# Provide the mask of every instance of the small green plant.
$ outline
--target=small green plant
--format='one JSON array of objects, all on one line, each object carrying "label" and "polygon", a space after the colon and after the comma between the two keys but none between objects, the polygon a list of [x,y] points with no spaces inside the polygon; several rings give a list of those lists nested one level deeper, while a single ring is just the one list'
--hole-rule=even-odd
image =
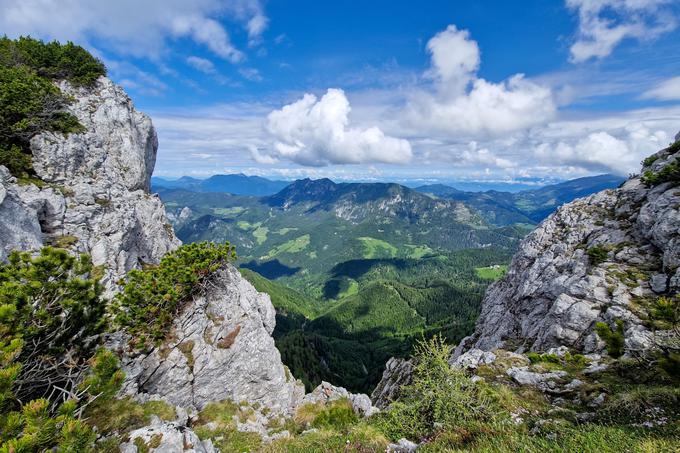
[{"label": "small green plant", "polygon": [[543,362],[555,363],[559,363],[560,361],[559,357],[554,354],[543,353],[545,354],[539,354],[535,352],[528,352],[527,356],[532,364]]},{"label": "small green plant", "polygon": [[610,356],[614,358],[617,358],[622,356],[624,352],[624,325],[623,320],[617,319],[615,322],[615,330],[612,330],[608,324],[603,322],[598,322],[595,329],[598,335],[607,345],[607,351]]},{"label": "small green plant", "polygon": [[404,437],[411,439],[418,439],[431,436],[442,430],[468,428],[472,429],[480,423],[491,422],[505,412],[494,396],[482,383],[473,381],[462,371],[451,368],[448,363],[452,348],[444,342],[440,337],[436,336],[429,340],[423,340],[416,345],[414,357],[415,362],[412,383],[402,388],[400,399],[392,403],[390,409],[377,415],[374,424],[391,439],[397,439]]},{"label": "small green plant", "polygon": [[680,140],[676,140],[675,142],[671,143],[667,149],[667,150],[671,155],[677,153],[679,150],[680,152]]},{"label": "small green plant", "polygon": [[112,306],[116,323],[130,332],[136,340],[136,346],[145,347],[151,342],[160,342],[168,333],[173,320],[190,298],[201,294],[215,273],[227,263],[236,258],[235,249],[228,243],[218,244],[204,242],[187,244],[164,256],[157,266],[150,266],[145,269],[130,271],[123,291],[118,294]]},{"label": "small green plant", "polygon": [[608,257],[609,249],[608,247],[601,245],[596,245],[587,249],[587,254],[589,257],[591,264],[595,266],[602,263],[606,261]]},{"label": "small green plant", "polygon": [[644,159],[642,163],[643,166],[649,166],[651,165],[658,160],[659,156],[657,155],[651,155]]},{"label": "small green plant", "polygon": [[649,170],[643,174],[642,181],[647,187],[652,187],[664,183],[671,183],[674,185],[680,184],[680,159],[677,158],[666,165],[658,171],[656,172]]},{"label": "small green plant", "polygon": [[328,407],[324,408],[314,419],[311,424],[314,428],[324,428],[337,430],[341,431],[347,429],[349,426],[357,423],[358,419],[350,403],[347,399],[331,402]]},{"label": "small green plant", "polygon": [[53,241],[53,245],[58,248],[64,249],[68,249],[74,246],[78,241],[78,237],[71,235],[63,235],[56,237]]}]

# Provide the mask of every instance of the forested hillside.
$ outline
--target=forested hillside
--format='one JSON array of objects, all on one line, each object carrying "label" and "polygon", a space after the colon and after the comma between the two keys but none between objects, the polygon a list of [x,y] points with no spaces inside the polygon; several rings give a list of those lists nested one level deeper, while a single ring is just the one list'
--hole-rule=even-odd
[{"label": "forested hillside", "polygon": [[444,191],[435,197],[395,184],[371,183],[335,183],[327,179],[295,181],[276,194],[264,198],[176,189],[161,189],[160,194],[182,241],[230,241],[236,245],[244,275],[259,289],[270,294],[278,313],[275,336],[285,364],[311,388],[324,379],[354,390],[369,391],[377,382],[385,362],[392,356],[407,356],[417,338],[440,333],[453,343],[470,334],[479,310],[479,304],[488,283],[501,276],[514,248],[534,221],[499,195],[466,193],[460,200],[448,200]]}]

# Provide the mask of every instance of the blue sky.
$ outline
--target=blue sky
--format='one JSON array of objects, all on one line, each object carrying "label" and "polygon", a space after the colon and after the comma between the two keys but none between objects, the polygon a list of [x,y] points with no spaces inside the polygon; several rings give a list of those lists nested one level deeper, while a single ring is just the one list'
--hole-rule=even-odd
[{"label": "blue sky", "polygon": [[158,130],[160,146],[155,174],[162,176],[197,176],[235,172],[282,178],[327,176],[336,179],[449,181],[454,180],[515,181],[554,180],[608,172],[623,174],[636,171],[640,159],[670,142],[680,127],[680,0],[373,1],[369,2],[168,0],[102,2],[94,0],[0,0],[0,29],[11,36],[29,34],[46,39],[75,40],[106,61],[111,79],[124,86],[139,108],[151,116]]}]

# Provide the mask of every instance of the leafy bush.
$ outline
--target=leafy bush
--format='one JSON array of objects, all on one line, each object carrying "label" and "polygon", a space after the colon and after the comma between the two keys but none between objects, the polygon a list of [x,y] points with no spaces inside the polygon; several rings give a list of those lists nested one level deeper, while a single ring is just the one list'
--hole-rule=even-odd
[{"label": "leafy bush", "polygon": [[657,355],[658,361],[661,368],[674,378],[680,378],[680,295],[676,294],[672,296],[661,296],[655,302],[650,311],[650,317],[653,321],[655,327],[658,327],[667,331],[668,335],[656,339],[655,343],[659,351]]},{"label": "leafy bush", "polygon": [[624,351],[624,322],[620,319],[615,322],[616,326],[616,330],[612,330],[609,325],[603,322],[598,322],[596,325],[596,331],[598,335],[607,345],[607,351],[610,356],[614,358],[617,358],[623,355]]},{"label": "leafy bush", "polygon": [[504,411],[492,393],[482,383],[474,382],[462,371],[451,368],[448,363],[452,348],[445,344],[441,338],[437,336],[429,340],[420,342],[415,348],[413,378],[410,384],[402,388],[400,399],[393,403],[388,410],[377,415],[375,423],[389,438],[396,439],[403,437],[411,439],[422,439],[433,435],[442,430],[473,428],[480,423],[490,423]]},{"label": "leafy bush", "polygon": [[608,257],[609,249],[608,247],[601,245],[596,245],[591,247],[587,250],[587,254],[589,257],[592,265],[597,265],[602,263],[606,261]]},{"label": "leafy bush", "polygon": [[234,248],[228,243],[220,244],[204,242],[184,245],[163,257],[158,266],[151,266],[143,270],[133,270],[128,273],[128,279],[122,292],[118,293],[112,308],[115,316],[115,322],[126,329],[133,336],[138,347],[145,347],[150,342],[158,342],[166,336],[174,319],[189,299],[202,293],[217,270],[236,257]]},{"label": "leafy bush", "polygon": [[12,252],[7,263],[0,265],[0,452],[44,451],[53,449],[58,452],[89,451],[96,437],[92,428],[80,420],[81,411],[96,398],[108,398],[116,392],[123,378],[116,358],[109,351],[99,350],[93,355],[96,341],[92,341],[94,335],[101,332],[104,322],[104,306],[99,297],[100,289],[96,280],[90,277],[91,265],[88,256],[73,257],[63,250],[46,247],[36,257],[28,253]]},{"label": "leafy bush", "polygon": [[643,166],[649,166],[651,165],[658,160],[659,156],[655,155],[651,155],[644,159],[642,163]]},{"label": "leafy bush", "polygon": [[677,153],[679,150],[680,152],[680,140],[674,141],[676,142],[671,143],[667,149],[667,150],[671,155]]},{"label": "leafy bush", "polygon": [[353,409],[351,403],[345,399],[332,402],[325,408],[318,413],[312,422],[312,426],[316,428],[329,428],[337,430],[343,430],[348,428],[349,426],[357,423],[358,419]]},{"label": "leafy bush", "polygon": [[29,178],[33,176],[30,145],[30,139],[37,134],[47,131],[66,134],[82,132],[83,128],[76,117],[64,110],[71,100],[62,94],[53,81],[64,78],[76,85],[90,85],[101,75],[105,74],[104,66],[81,47],[70,43],[63,45],[56,42],[47,43],[29,38],[20,38],[14,41],[4,37],[0,39],[0,164],[6,166],[13,175],[22,178]]}]

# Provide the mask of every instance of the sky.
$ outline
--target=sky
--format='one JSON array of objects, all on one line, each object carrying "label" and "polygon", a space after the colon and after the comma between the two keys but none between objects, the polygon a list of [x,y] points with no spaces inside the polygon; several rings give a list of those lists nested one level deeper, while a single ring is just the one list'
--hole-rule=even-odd
[{"label": "sky", "polygon": [[0,32],[12,37],[29,35],[47,40],[71,40],[87,48],[107,65],[109,77],[124,87],[138,108],[151,116],[160,138],[155,175],[169,177],[240,173],[282,179],[330,177],[335,180],[393,180],[417,182],[478,181],[531,184],[605,173],[627,175],[638,171],[642,158],[668,145],[680,129],[680,0],[502,0],[414,1],[199,0],[0,0]]}]

